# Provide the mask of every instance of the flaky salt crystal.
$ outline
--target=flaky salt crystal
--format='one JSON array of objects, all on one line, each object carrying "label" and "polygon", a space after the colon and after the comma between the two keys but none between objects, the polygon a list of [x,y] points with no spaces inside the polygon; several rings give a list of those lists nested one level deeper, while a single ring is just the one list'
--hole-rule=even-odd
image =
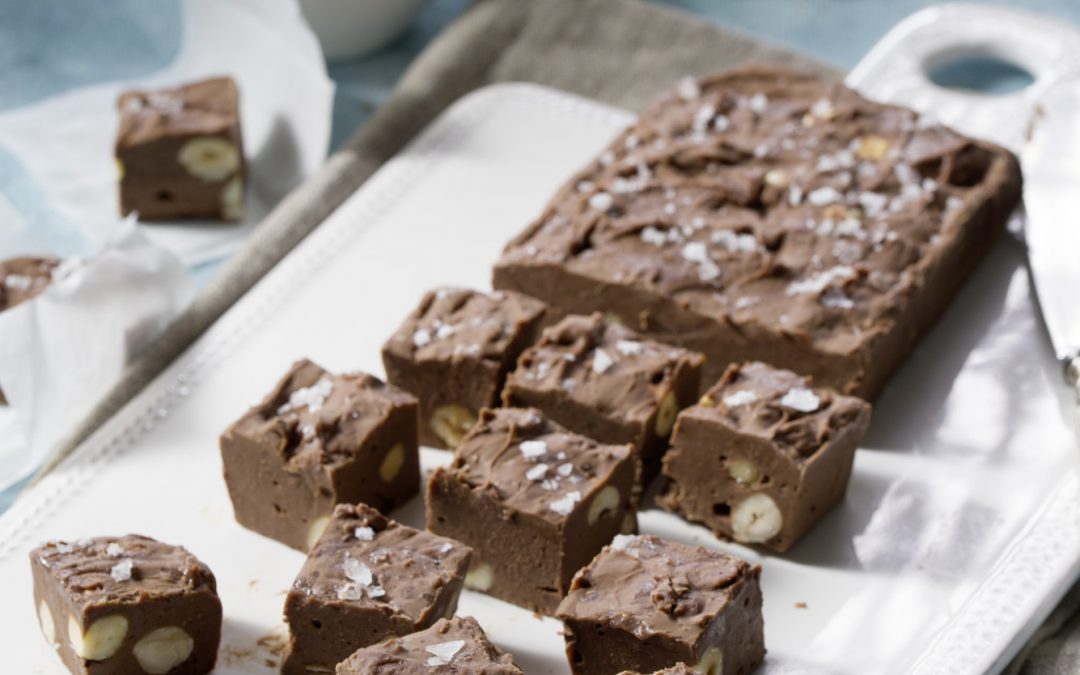
[{"label": "flaky salt crystal", "polygon": [[332,391],[333,383],[329,376],[324,374],[317,382],[309,387],[300,388],[291,393],[288,402],[280,407],[277,412],[281,415],[306,406],[311,414],[319,411]]},{"label": "flaky salt crystal", "polygon": [[131,580],[132,576],[133,562],[131,559],[123,559],[111,568],[110,575],[115,582],[123,582]]},{"label": "flaky salt crystal", "polygon": [[522,454],[528,459],[535,459],[545,454],[548,450],[546,442],[541,440],[526,440],[519,443],[519,448]]},{"label": "flaky salt crystal", "polygon": [[549,504],[549,509],[554,512],[564,516],[569,515],[577,503],[581,501],[581,494],[578,490],[567,493],[561,498]]},{"label": "flaky salt crystal", "polygon": [[788,391],[780,400],[780,404],[797,411],[808,413],[816,411],[820,406],[821,402],[818,396],[809,389],[804,387],[797,387]]},{"label": "flaky salt crystal", "polygon": [[424,650],[433,655],[426,660],[429,667],[435,667],[449,664],[457,653],[464,647],[465,643],[462,639],[426,646]]},{"label": "flaky salt crystal", "polygon": [[747,390],[741,390],[724,397],[723,400],[724,404],[728,407],[736,407],[752,403],[758,400],[758,396],[753,391]]},{"label": "flaky salt crystal", "polygon": [[596,373],[601,374],[607,371],[614,363],[614,361],[606,351],[598,348],[595,351],[592,363],[592,370]]}]

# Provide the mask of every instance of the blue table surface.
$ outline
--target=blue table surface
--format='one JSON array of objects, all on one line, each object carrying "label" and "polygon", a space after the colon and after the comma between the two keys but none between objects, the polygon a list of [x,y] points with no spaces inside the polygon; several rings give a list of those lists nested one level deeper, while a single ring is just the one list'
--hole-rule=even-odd
[{"label": "blue table surface", "polygon": [[[106,63],[115,77],[134,77],[164,66],[179,43],[168,27],[177,21],[176,5],[135,0],[112,0],[100,3],[99,25],[114,29],[117,24],[137,23],[147,35],[160,37],[141,46],[103,40],[97,42],[90,58],[62,42],[20,42],[15,31],[23,30],[27,21],[33,21],[39,30],[62,25],[67,15],[65,3],[46,0],[27,5],[19,0],[0,0],[0,110],[21,105],[94,80],[95,58]],[[893,25],[917,10],[936,4],[928,0],[653,0],[658,4],[673,7],[735,30],[794,49],[845,69],[853,66]],[[348,62],[329,64],[329,74],[338,86],[333,108],[332,149],[340,147],[356,128],[365,123],[391,93],[397,81],[418,53],[442,30],[470,5],[468,0],[430,0],[412,27],[397,41],[376,55]],[[1076,0],[1001,0],[981,3],[1025,9],[1080,24],[1080,3]],[[23,485],[0,493],[0,513],[7,509]],[[200,281],[211,278],[220,263],[195,270]],[[7,184],[0,155],[0,188],[5,194],[20,193]],[[138,48],[145,58],[128,59],[126,49]]]}]

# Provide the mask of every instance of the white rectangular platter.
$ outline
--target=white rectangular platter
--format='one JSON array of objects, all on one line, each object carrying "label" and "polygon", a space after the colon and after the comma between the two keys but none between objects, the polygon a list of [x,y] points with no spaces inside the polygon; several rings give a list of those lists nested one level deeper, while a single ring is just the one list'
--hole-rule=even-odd
[{"label": "white rectangular platter", "polygon": [[[285,637],[281,614],[285,592],[302,562],[302,555],[235,524],[222,476],[216,438],[226,426],[265,394],[293,360],[306,356],[333,370],[361,369],[381,374],[380,346],[427,289],[443,283],[487,288],[492,265],[504,243],[537,214],[554,189],[632,118],[629,114],[533,85],[500,85],[481,90],[458,102],[347,201],[195,344],[60,468],[31,490],[0,521],[0,569],[5,599],[0,609],[7,672],[52,675],[65,672],[36,626],[27,553],[42,540],[133,532],[184,545],[209,564],[217,576],[226,617],[218,674],[251,675],[276,672],[276,648]],[[996,248],[877,403],[871,432],[860,449],[847,499],[792,551],[781,557],[723,542],[667,513],[649,509],[640,520],[643,531],[721,549],[762,564],[768,673],[977,673],[996,668],[1053,605],[1075,576],[1080,555],[1080,479],[1067,405],[1033,308],[1020,246],[1008,239]],[[476,616],[498,645],[513,652],[527,673],[567,673],[558,623],[467,590],[459,612]],[[413,526],[423,526],[421,504],[417,500],[392,515]],[[448,459],[447,453],[424,450],[425,470]]]}]

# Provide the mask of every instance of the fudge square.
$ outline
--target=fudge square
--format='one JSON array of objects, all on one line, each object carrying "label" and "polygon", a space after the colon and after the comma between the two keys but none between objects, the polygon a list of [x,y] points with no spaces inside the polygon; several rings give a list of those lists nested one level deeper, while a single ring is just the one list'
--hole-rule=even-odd
[{"label": "fudge square", "polygon": [[420,401],[420,442],[426,446],[454,449],[474,423],[481,408],[496,406],[508,371],[512,369],[521,351],[538,337],[545,312],[545,304],[515,292],[483,293],[466,289],[442,288],[426,293],[418,307],[384,345],[382,353],[388,381],[414,394]]},{"label": "fudge square", "polygon": [[697,399],[703,358],[700,354],[643,338],[626,327],[606,322],[598,312],[590,316],[569,316],[545,331],[540,341],[522,354],[517,368],[508,379],[503,395],[505,406],[535,406],[551,419],[578,433],[608,443],[631,443],[640,455],[646,480],[655,475],[679,410]]},{"label": "fudge square", "polygon": [[646,536],[621,536],[617,538],[574,577],[570,591],[558,608],[557,617],[564,622],[568,661],[575,675],[614,675],[623,671],[651,673],[683,662],[698,672],[713,675],[747,675],[762,662],[765,654],[759,567],[721,553]]},{"label": "fudge square", "polygon": [[121,215],[137,212],[141,220],[200,218],[236,221],[244,216],[245,169],[239,115],[237,86],[231,78],[220,77],[160,91],[130,91],[122,93],[118,100],[120,123],[115,145],[115,153],[119,174],[119,197]]},{"label": "fudge square", "polygon": [[134,673],[189,675],[208,673],[214,668],[222,624],[222,607],[217,594],[215,577],[207,567],[182,547],[168,545],[143,536],[131,535],[120,537],[102,537],[71,542],[48,542],[30,552],[34,599],[42,632],[72,674],[127,675]]},{"label": "fudge square", "polygon": [[285,617],[290,629],[290,642],[283,660],[282,675],[306,675],[333,671],[334,666],[358,649],[394,636],[407,634],[429,627],[441,618],[453,616],[471,556],[471,549],[458,542],[401,525],[367,506],[342,504],[335,507],[330,524],[309,555],[286,598]]},{"label": "fudge square", "polygon": [[[30,299],[44,291],[53,280],[53,272],[60,264],[59,259],[52,257],[19,257],[0,261],[0,313]],[[8,402],[0,389],[0,406]]]},{"label": "fudge square", "polygon": [[875,396],[991,246],[1021,196],[1021,178],[1017,159],[1003,148],[966,137],[903,108],[871,102],[841,84],[781,69],[739,69],[700,81],[686,80],[643,114],[555,195],[540,217],[506,247],[494,271],[494,288],[527,292],[565,312],[607,311],[652,338],[699,351],[707,356],[705,382],[716,381],[728,364],[760,360],[812,376],[818,384],[869,399]]},{"label": "fudge square", "polygon": [[476,551],[465,585],[535,611],[551,614],[565,593],[573,575],[619,532],[636,531],[638,459],[629,445],[605,445],[571,432],[545,418],[537,409],[483,409],[478,422],[459,447],[449,468],[439,467],[429,480],[427,494],[427,529],[466,543]]},{"label": "fudge square", "polygon": [[870,405],[859,399],[812,388],[810,379],[757,362],[729,367],[719,382],[696,404],[679,414],[671,448],[664,459],[664,474],[669,480],[666,494],[659,501],[662,506],[709,527],[717,534],[743,543],[758,544],[780,551],[786,550],[844,497],[856,450],[870,423]]},{"label": "fudge square", "polygon": [[220,440],[225,477],[238,523],[304,552],[319,538],[335,504],[363,502],[385,511],[402,504],[418,493],[420,480],[417,435],[417,402],[412,396],[365,373],[333,375],[307,359],[296,362],[268,396],[225,431]]},{"label": "fudge square", "polygon": [[524,675],[511,656],[492,644],[473,617],[456,617],[449,619],[441,619],[430,628],[399,638],[393,638],[377,645],[361,649],[337,666],[336,675],[369,675],[373,673],[399,673],[409,675],[423,675],[429,673],[482,673],[486,675]]}]

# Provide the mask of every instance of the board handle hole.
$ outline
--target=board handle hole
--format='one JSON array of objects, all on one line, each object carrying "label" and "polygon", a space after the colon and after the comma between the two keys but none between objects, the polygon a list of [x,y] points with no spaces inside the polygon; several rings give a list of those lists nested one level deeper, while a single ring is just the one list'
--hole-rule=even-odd
[{"label": "board handle hole", "polygon": [[961,54],[943,54],[929,58],[926,68],[928,78],[935,84],[941,87],[968,93],[999,96],[1019,92],[1034,83],[1035,77],[1025,68],[1012,61],[992,53],[975,51]]}]

